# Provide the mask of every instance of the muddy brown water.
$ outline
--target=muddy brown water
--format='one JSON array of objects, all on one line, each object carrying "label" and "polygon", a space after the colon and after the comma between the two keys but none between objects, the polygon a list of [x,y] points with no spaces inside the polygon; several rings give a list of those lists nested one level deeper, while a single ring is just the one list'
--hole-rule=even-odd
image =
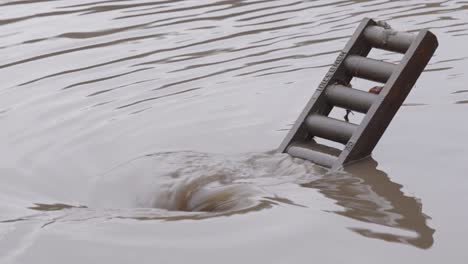
[{"label": "muddy brown water", "polygon": [[[468,3],[464,1],[270,1],[151,1],[3,0],[0,6],[0,263],[407,263],[467,263],[468,204],[468,91],[466,70],[468,66]],[[345,172],[331,173],[315,165],[274,152],[326,72],[363,17],[386,20],[396,29],[412,31],[428,27],[439,37],[440,47],[369,160],[348,168]],[[400,57],[387,52],[375,54],[387,61],[398,61]],[[369,83],[355,78],[352,85],[363,89],[373,87]]]}]

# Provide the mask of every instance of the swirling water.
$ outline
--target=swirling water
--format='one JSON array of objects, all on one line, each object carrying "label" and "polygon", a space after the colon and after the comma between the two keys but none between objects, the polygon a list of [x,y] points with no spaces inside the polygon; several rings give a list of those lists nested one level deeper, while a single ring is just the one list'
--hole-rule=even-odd
[{"label": "swirling water", "polygon": [[[468,6],[467,1],[352,1],[228,0],[224,1],[56,0],[5,0],[0,3],[0,147],[0,263],[7,263],[184,263],[188,261],[196,263],[310,263],[389,263],[402,262],[433,263],[464,263],[468,255],[464,241],[468,232],[468,215],[464,205],[468,200],[466,125],[468,94],[467,82]],[[373,154],[373,158],[339,173],[330,173],[319,167],[274,151],[359,22],[364,16],[388,21],[394,28],[411,31],[428,27],[439,37],[440,47]],[[379,57],[389,61],[399,60],[394,54],[380,52]],[[367,82],[355,79],[353,86],[366,87]]]}]

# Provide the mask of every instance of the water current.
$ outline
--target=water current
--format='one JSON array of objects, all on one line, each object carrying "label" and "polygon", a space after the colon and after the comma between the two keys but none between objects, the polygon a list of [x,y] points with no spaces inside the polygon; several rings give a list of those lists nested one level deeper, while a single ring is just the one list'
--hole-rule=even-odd
[{"label": "water current", "polygon": [[[468,177],[468,122],[468,77],[465,72],[468,67],[468,1],[308,0],[183,0],[2,0],[0,9],[0,263],[419,263],[466,263],[468,227]],[[413,32],[426,27],[437,35],[441,45],[370,158],[339,172],[332,172],[313,164],[275,151],[329,68],[360,22],[365,17],[388,21],[395,29]],[[370,54],[392,63],[402,57],[387,51]],[[373,84],[354,78],[352,86],[367,89]],[[344,111],[332,114],[341,119]]]}]

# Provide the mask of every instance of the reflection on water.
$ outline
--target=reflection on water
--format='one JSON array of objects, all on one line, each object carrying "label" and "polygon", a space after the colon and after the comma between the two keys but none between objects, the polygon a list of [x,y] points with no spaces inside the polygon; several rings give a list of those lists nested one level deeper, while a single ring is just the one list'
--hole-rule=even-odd
[{"label": "reflection on water", "polygon": [[[402,186],[391,181],[386,173],[377,169],[377,162],[371,159],[348,166],[344,172],[325,173],[326,170],[304,161],[292,158],[285,154],[257,153],[229,156],[190,152],[169,152],[152,154],[127,162],[91,182],[94,189],[86,206],[79,205],[36,203],[28,208],[42,213],[15,219],[4,220],[0,223],[9,223],[23,221],[44,221],[43,227],[60,222],[86,221],[90,219],[126,220],[157,220],[161,221],[198,220],[251,213],[281,205],[287,205],[305,209],[309,206],[298,204],[289,199],[275,195],[269,188],[280,184],[285,181],[307,182],[299,186],[316,189],[344,209],[332,212],[364,223],[393,228],[387,232],[366,228],[348,227],[353,231],[365,237],[411,245],[424,249],[430,248],[434,243],[433,235],[435,230],[427,225],[428,216],[423,213],[421,201],[416,198],[405,195],[401,190]],[[399,234],[398,230],[407,231],[415,234]],[[138,181],[133,180],[138,174]]]},{"label": "reflection on water", "polygon": [[[310,249],[301,252],[302,245],[316,243],[317,253],[335,251],[352,258],[364,251],[373,261],[395,263],[394,250],[377,251],[382,246],[408,245],[427,250],[425,255],[450,257],[466,236],[461,235],[468,215],[445,205],[465,199],[467,191],[459,187],[466,185],[464,161],[468,158],[465,141],[468,128],[465,123],[468,100],[466,71],[468,60],[466,53],[468,22],[466,1],[447,0],[395,1],[381,0],[186,0],[0,0],[0,222],[0,263],[88,263],[88,255],[103,263],[119,262],[126,256],[164,262],[159,257],[167,257],[169,263],[206,263],[204,256],[236,254],[229,258],[211,258],[228,263],[310,263]],[[428,28],[436,34],[441,45],[376,150],[376,161],[393,172],[388,176],[376,169],[374,162],[363,164],[372,168],[351,167],[349,172],[329,175],[306,162],[264,152],[278,146],[356,26],[364,16],[387,21],[396,29],[412,31]],[[420,201],[401,192],[401,186],[391,182],[395,178],[405,178],[399,182],[420,197]],[[410,165],[398,157],[402,147],[415,157]],[[352,253],[336,244],[336,239],[355,244]],[[386,61],[398,61],[400,57],[385,52],[378,57]],[[328,255],[317,258],[317,262],[343,263]],[[428,218],[422,211],[422,202],[426,213],[438,220],[432,228],[427,225]],[[355,80],[352,87],[363,89],[370,87],[362,80]],[[350,233],[340,221],[354,221]],[[433,198],[433,194],[444,187],[447,195]],[[329,201],[335,201],[343,210],[335,211]],[[187,248],[202,248],[210,250],[186,252]],[[411,139],[421,139],[410,143],[412,147],[401,146]],[[198,240],[192,244],[184,244],[192,236]],[[129,165],[111,170],[129,159]],[[439,167],[449,163],[450,167],[441,172]],[[444,186],[437,180],[445,173]],[[3,254],[10,255],[10,261],[3,260]],[[238,237],[225,234],[234,230]],[[422,263],[419,258],[405,261]],[[187,259],[173,260],[181,254]],[[432,242],[437,228],[437,243]],[[223,235],[206,238],[211,233]]]},{"label": "reflection on water", "polygon": [[359,163],[351,165],[345,169],[347,173],[334,173],[326,175],[321,179],[301,186],[318,189],[324,195],[329,198],[335,200],[337,205],[343,207],[343,211],[334,211],[334,213],[360,221],[403,230],[410,231],[415,233],[414,237],[383,232],[360,228],[354,228],[350,227],[351,230],[366,237],[379,239],[387,241],[408,244],[425,249],[432,247],[434,241],[433,236],[435,230],[427,225],[428,216],[422,212],[422,205],[419,199],[405,195],[401,190],[402,186],[391,181],[386,173],[377,169],[377,162],[370,159]]}]

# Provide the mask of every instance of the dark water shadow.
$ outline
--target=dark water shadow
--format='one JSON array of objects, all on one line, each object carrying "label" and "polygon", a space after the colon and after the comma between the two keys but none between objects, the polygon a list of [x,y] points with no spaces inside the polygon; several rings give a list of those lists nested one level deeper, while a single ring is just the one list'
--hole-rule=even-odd
[{"label": "dark water shadow", "polygon": [[51,204],[39,203],[34,203],[34,206],[28,207],[28,209],[30,209],[38,211],[58,211],[66,209],[77,208],[88,208],[85,206],[75,206],[66,204],[58,203]]},{"label": "dark water shadow", "polygon": [[172,215],[163,215],[157,214],[153,215],[149,214],[139,216],[135,215],[127,216],[116,216],[112,218],[118,219],[122,219],[144,221],[152,221],[156,220],[163,221],[168,221],[195,220],[201,220],[222,217],[227,217],[237,215],[241,215],[253,212],[257,212],[262,210],[269,209],[278,204],[273,201],[267,200],[260,200],[259,203],[253,206],[241,209],[223,212],[210,212],[188,213]]},{"label": "dark water shadow", "polygon": [[[430,217],[424,214],[422,210],[422,203],[418,198],[405,195],[401,190],[402,185],[392,182],[386,173],[377,169],[377,162],[371,159],[369,159],[347,167],[344,172],[331,173],[318,180],[303,185],[301,186],[316,189],[328,198],[335,200],[337,205],[341,206],[344,210],[330,212],[359,221],[378,225],[398,229],[395,233],[371,230],[372,229],[350,227],[349,229],[365,237],[383,240],[389,242],[401,243],[414,246],[423,249],[428,249],[433,245],[434,241],[433,235],[436,230],[428,226],[427,221]],[[403,231],[407,231],[414,232],[416,236],[402,235]]]},{"label": "dark water shadow", "polygon": [[[181,211],[177,212],[166,211],[168,212],[153,211],[153,208],[138,208],[133,211],[122,211],[118,209],[97,210],[89,208],[85,206],[74,206],[63,204],[37,204],[33,207],[28,208],[37,211],[51,212],[52,211],[62,212],[62,214],[56,215],[32,215],[11,219],[1,220],[0,224],[28,221],[45,221],[42,228],[58,222],[83,222],[92,219],[104,219],[106,220],[119,219],[145,221],[162,221],[201,220],[222,217],[227,217],[235,215],[240,215],[272,208],[274,206],[285,202],[281,200],[277,202],[269,199],[262,199],[256,204],[245,208],[222,212],[211,211],[201,212],[185,212]],[[74,209],[81,209],[86,210],[88,214],[72,216],[78,212],[70,211]]]},{"label": "dark water shadow", "polygon": [[[254,201],[249,205],[244,207],[231,210],[227,209],[223,210],[215,207],[211,208],[206,208],[200,211],[185,211],[155,210],[155,208],[150,208],[116,209],[95,209],[82,205],[77,206],[60,203],[47,204],[43,203],[33,203],[35,205],[27,208],[36,211],[44,212],[46,214],[36,214],[12,219],[0,220],[0,224],[5,223],[11,223],[27,221],[46,221],[41,227],[42,228],[58,222],[82,222],[99,218],[108,220],[117,219],[145,221],[161,221],[163,222],[187,220],[200,220],[246,214],[273,208],[274,206],[289,205],[299,207],[306,207],[303,205],[297,204],[288,199],[276,196],[268,197],[266,196],[258,200]],[[225,204],[221,203],[217,205],[222,208]],[[231,200],[226,203],[235,202]],[[55,212],[60,214],[49,214]]]}]

